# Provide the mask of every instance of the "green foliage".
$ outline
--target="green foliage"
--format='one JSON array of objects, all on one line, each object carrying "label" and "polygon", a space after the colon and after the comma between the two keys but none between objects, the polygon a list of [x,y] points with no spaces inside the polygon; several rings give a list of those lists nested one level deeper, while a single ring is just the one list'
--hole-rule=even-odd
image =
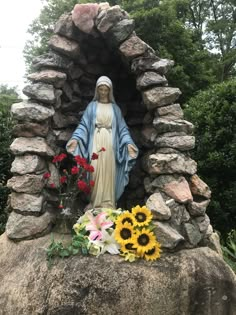
[{"label": "green foliage", "polygon": [[9,147],[12,140],[11,132],[12,128],[12,120],[10,116],[10,112],[9,110],[11,105],[15,102],[19,101],[17,92],[16,91],[16,87],[10,88],[5,85],[1,85],[0,88],[0,234],[4,232],[5,224],[7,218],[7,214],[5,210],[8,196],[9,192],[8,188],[5,186],[6,182],[10,176],[10,168],[12,161],[12,157],[9,150]]},{"label": "green foliage", "polygon": [[84,229],[84,233],[82,232],[79,234],[73,235],[71,242],[68,246],[64,245],[62,241],[55,241],[53,236],[52,234],[51,242],[49,246],[46,250],[48,265],[50,268],[52,265],[53,261],[56,257],[65,258],[70,257],[70,256],[79,254],[88,255],[88,248],[87,250],[89,240],[87,236],[85,236],[86,231]]},{"label": "green foliage", "polygon": [[223,234],[230,231],[236,224],[235,203],[236,205],[236,97],[235,93],[236,85],[236,80],[232,80],[227,82],[215,85],[206,91],[200,93],[189,101],[185,109],[186,118],[195,124],[196,148],[193,155],[195,160],[198,161],[198,171],[201,177],[208,183],[212,190],[212,201],[209,206],[209,214],[214,227]]},{"label": "green foliage", "polygon": [[224,259],[233,270],[236,274],[236,230],[232,230],[232,231],[228,233],[226,241],[225,241],[221,247],[223,252],[223,255]]}]

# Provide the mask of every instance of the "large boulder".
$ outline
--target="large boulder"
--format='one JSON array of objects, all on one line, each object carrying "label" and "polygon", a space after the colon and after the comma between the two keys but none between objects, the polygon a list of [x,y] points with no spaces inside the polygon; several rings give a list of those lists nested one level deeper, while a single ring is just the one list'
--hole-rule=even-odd
[{"label": "large boulder", "polygon": [[[153,263],[143,261],[131,263],[126,262],[120,257],[106,254],[97,258],[91,256],[85,257],[77,256],[64,260],[57,260],[50,270],[47,265],[45,250],[50,242],[50,236],[45,236],[36,240],[30,240],[17,243],[8,240],[5,234],[0,237],[0,246],[1,250],[0,259],[1,280],[0,293],[0,315],[20,314],[29,315],[33,314],[56,315],[90,315],[94,314],[109,315],[127,314],[132,315],[217,315],[234,315],[236,302],[236,278],[232,271],[216,253],[207,247],[189,250],[184,250],[174,254],[163,254],[160,259]],[[63,237],[65,242],[67,237]]]}]

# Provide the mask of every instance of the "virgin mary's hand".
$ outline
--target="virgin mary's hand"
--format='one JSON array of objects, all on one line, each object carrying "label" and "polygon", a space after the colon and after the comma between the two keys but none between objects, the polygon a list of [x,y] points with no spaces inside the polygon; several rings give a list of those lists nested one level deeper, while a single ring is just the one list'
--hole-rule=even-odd
[{"label": "virgin mary's hand", "polygon": [[76,148],[78,143],[77,144],[77,140],[73,139],[69,141],[66,147],[68,153],[74,154],[72,153],[74,152]]},{"label": "virgin mary's hand", "polygon": [[137,150],[132,144],[128,144],[128,152],[130,157],[132,158],[136,158],[137,154]]}]

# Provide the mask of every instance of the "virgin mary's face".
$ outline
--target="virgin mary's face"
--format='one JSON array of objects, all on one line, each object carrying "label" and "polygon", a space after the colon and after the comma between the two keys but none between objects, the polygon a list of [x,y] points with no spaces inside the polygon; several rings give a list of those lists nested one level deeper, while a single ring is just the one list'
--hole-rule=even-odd
[{"label": "virgin mary's face", "polygon": [[98,95],[100,99],[108,99],[110,90],[108,86],[104,85],[100,85],[97,90],[98,91]]}]

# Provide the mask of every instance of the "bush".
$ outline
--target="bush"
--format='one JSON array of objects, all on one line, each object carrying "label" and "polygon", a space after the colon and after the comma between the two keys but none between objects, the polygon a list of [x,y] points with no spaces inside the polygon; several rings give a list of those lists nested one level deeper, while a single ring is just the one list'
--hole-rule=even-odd
[{"label": "bush", "polygon": [[18,96],[14,88],[9,88],[3,84],[0,88],[0,234],[4,232],[5,226],[7,219],[7,215],[6,208],[9,191],[9,189],[5,186],[7,181],[11,175],[10,170],[11,164],[13,159],[9,149],[12,139],[11,131],[12,129],[12,120],[10,114],[10,107],[12,103],[19,101]]},{"label": "bush", "polygon": [[201,92],[195,97],[191,99],[185,107],[186,118],[195,124],[196,146],[193,157],[198,163],[198,172],[202,179],[206,181],[212,190],[212,201],[209,206],[208,211],[212,224],[224,237],[236,224],[236,214],[235,210],[236,200],[236,96],[235,92],[236,88],[236,80],[230,81],[215,85],[206,91]]}]

